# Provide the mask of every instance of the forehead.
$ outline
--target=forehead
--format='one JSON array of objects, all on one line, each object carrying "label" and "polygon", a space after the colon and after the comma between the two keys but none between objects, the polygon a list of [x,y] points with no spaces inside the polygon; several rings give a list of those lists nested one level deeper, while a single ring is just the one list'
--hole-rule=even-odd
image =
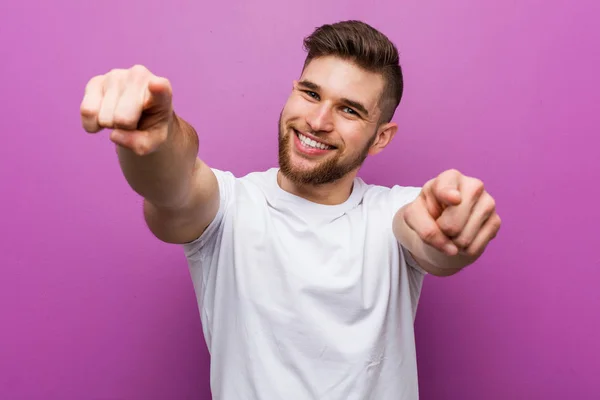
[{"label": "forehead", "polygon": [[328,56],[312,60],[306,67],[302,74],[301,80],[308,80],[320,86],[324,92],[323,96],[338,98],[346,98],[363,103],[368,109],[374,109],[377,104],[384,85],[382,75],[366,71],[353,63],[336,57]]}]

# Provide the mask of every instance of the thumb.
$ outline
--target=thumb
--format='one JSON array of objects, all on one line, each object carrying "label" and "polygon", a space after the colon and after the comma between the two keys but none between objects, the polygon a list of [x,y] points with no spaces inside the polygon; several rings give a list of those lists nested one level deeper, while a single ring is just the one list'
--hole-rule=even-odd
[{"label": "thumb", "polygon": [[461,195],[459,190],[460,184],[460,174],[456,171],[450,170],[441,174],[437,177],[433,186],[433,193],[437,201],[441,204],[448,206],[452,206],[460,204],[461,200]]},{"label": "thumb", "polygon": [[461,197],[460,192],[455,188],[450,186],[448,187],[442,188],[439,192],[437,197],[439,202],[445,205],[450,206],[458,205],[461,201]]},{"label": "thumb", "polygon": [[170,106],[172,98],[172,88],[170,82],[165,78],[154,76],[148,81],[145,97],[144,106],[145,109],[156,107],[166,107]]}]

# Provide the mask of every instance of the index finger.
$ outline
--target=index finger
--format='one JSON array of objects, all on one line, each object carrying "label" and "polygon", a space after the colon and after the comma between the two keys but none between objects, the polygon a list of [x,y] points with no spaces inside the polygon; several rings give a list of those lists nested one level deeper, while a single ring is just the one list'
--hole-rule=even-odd
[{"label": "index finger", "polygon": [[160,108],[164,107],[165,108],[170,107],[172,98],[172,88],[168,79],[156,76],[154,76],[148,80],[145,95],[143,106],[144,109],[149,109],[158,107]]}]

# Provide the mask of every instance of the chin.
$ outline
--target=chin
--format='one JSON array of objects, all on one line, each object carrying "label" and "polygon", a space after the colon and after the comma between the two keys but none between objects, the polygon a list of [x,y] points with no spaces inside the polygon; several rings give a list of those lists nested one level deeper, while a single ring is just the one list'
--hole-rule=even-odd
[{"label": "chin", "polygon": [[318,165],[315,163],[305,159],[302,159],[296,155],[292,151],[288,151],[287,154],[280,156],[279,161],[279,165],[281,169],[283,174],[290,177],[308,174],[310,174],[317,169]]}]

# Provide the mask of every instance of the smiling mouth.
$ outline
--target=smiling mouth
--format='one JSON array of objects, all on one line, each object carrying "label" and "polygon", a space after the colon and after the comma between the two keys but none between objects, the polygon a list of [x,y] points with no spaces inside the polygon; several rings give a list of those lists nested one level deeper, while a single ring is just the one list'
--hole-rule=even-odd
[{"label": "smiling mouth", "polygon": [[308,148],[324,150],[331,150],[335,149],[335,147],[321,143],[309,138],[298,131],[294,129],[295,134],[297,135],[302,144],[303,145]]}]

